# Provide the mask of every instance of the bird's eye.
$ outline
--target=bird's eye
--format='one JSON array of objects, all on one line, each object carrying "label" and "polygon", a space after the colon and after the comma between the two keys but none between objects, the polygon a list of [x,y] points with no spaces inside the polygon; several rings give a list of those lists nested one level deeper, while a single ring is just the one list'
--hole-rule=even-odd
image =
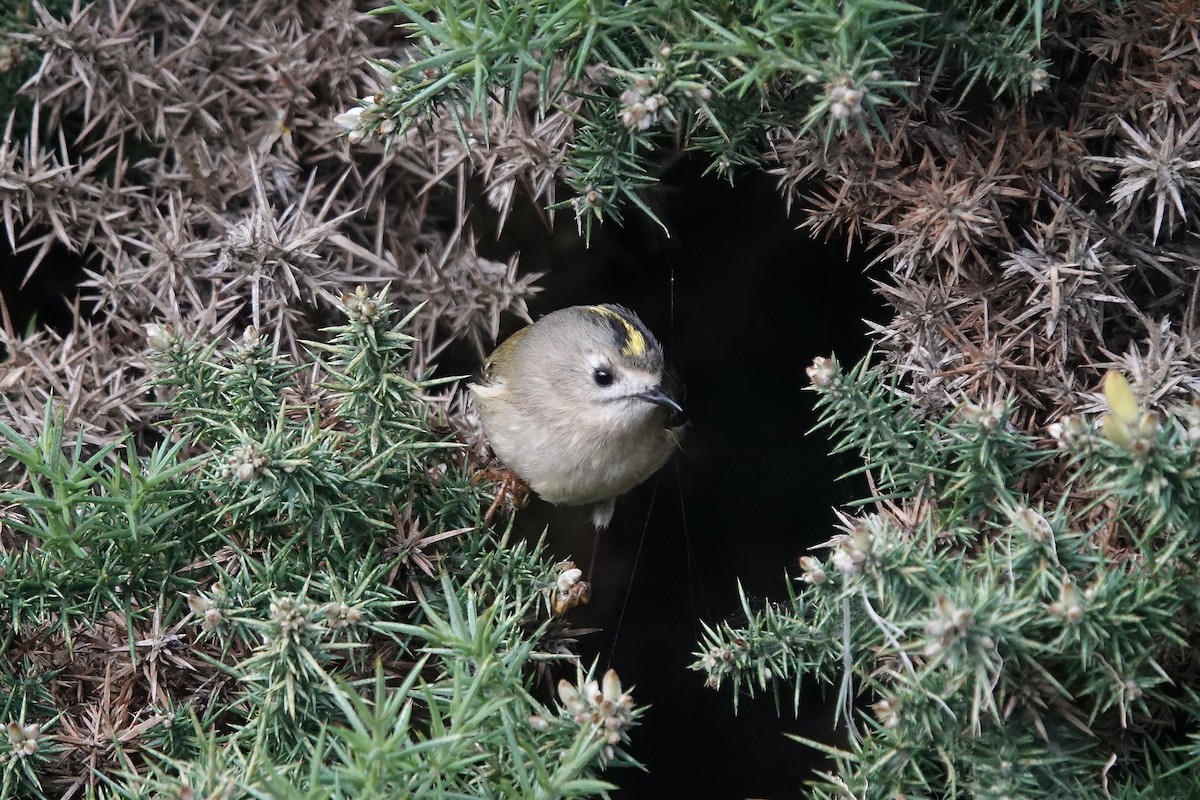
[{"label": "bird's eye", "polygon": [[596,368],[593,373],[593,377],[596,383],[601,386],[608,386],[612,384],[614,379],[613,373],[609,370],[604,368]]}]

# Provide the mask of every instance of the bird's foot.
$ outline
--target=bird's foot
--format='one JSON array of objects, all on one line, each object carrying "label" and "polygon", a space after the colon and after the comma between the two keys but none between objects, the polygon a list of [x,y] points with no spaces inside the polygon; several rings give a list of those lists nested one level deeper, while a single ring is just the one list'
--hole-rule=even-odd
[{"label": "bird's foot", "polygon": [[531,490],[528,485],[512,470],[501,467],[484,469],[479,475],[483,478],[492,481],[495,485],[494,499],[484,515],[483,522],[489,526],[501,508],[506,508],[510,514],[524,507],[529,501]]}]

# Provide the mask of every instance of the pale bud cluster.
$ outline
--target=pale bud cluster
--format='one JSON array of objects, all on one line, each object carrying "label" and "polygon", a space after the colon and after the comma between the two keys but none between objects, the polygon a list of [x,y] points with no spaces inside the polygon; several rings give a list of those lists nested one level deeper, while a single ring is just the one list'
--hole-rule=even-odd
[{"label": "pale bud cluster", "polygon": [[640,76],[634,80],[632,88],[623,92],[620,97],[621,105],[619,111],[620,120],[625,127],[635,131],[645,131],[657,122],[659,113],[667,110],[668,101],[665,95],[655,92],[657,81],[653,76]]},{"label": "pale bud cluster", "polygon": [[225,478],[233,477],[242,482],[248,482],[257,478],[270,460],[261,453],[257,444],[251,443],[234,447],[221,471]]},{"label": "pale bud cluster", "polygon": [[352,143],[362,142],[369,135],[387,136],[396,130],[395,120],[385,116],[383,110],[373,97],[364,97],[359,100],[360,105],[351,108],[335,116],[334,121],[346,132],[348,140]]},{"label": "pale bud cluster", "polygon": [[924,652],[927,657],[934,657],[949,647],[958,639],[969,633],[974,626],[975,620],[971,610],[956,607],[942,594],[936,601],[937,616],[926,624],[924,631],[927,638],[927,643]]},{"label": "pale bud cluster", "polygon": [[825,584],[829,580],[821,561],[811,556],[804,556],[799,559],[799,564],[803,572],[801,576],[802,581],[811,585],[818,586]]},{"label": "pale bud cluster", "polygon": [[883,726],[889,729],[894,729],[898,727],[901,720],[901,712],[904,704],[899,700],[892,698],[885,698],[871,705],[872,709]]},{"label": "pale bud cluster", "polygon": [[1054,529],[1044,515],[1032,508],[1026,506],[1017,510],[1013,517],[1013,522],[1017,528],[1040,544],[1054,541]]},{"label": "pale bud cluster", "polygon": [[1200,443],[1200,398],[1192,400],[1192,403],[1185,407],[1180,415],[1183,420],[1185,428],[1185,437],[1188,442],[1194,444]]},{"label": "pale bud cluster", "polygon": [[302,636],[309,624],[311,612],[311,608],[306,604],[302,603],[291,597],[284,597],[273,600],[270,604],[269,611],[271,619],[278,627],[279,639],[297,639]]},{"label": "pale bud cluster", "polygon": [[605,758],[610,760],[615,756],[614,746],[621,742],[634,719],[634,705],[631,695],[622,691],[621,683],[615,670],[609,668],[600,683],[594,680],[588,681],[581,691],[565,679],[558,683],[558,692],[564,711],[579,725],[591,725],[595,727],[597,736],[605,741]]},{"label": "pale bud cluster", "polygon": [[211,631],[219,628],[224,621],[224,614],[218,602],[202,594],[189,594],[186,599],[190,610],[202,619],[202,626],[205,631]]},{"label": "pale bud cluster", "polygon": [[260,347],[263,341],[261,334],[255,326],[248,326],[244,329],[242,337],[241,347],[248,349]]},{"label": "pale bud cluster", "polygon": [[363,619],[363,612],[358,608],[342,602],[334,602],[326,605],[323,610],[328,627],[332,630],[337,630],[359,624]]},{"label": "pale bud cluster", "polygon": [[1030,76],[1030,89],[1032,93],[1037,93],[1047,88],[1049,84],[1050,76],[1047,70],[1039,67],[1031,71]]},{"label": "pale bud cluster", "polygon": [[[716,689],[720,687],[721,676],[732,671],[736,665],[737,655],[733,649],[719,645],[714,645],[702,657],[701,664],[709,676],[705,684],[710,688]],[[745,640],[739,640],[735,645],[744,650]]]},{"label": "pale bud cluster", "polygon": [[40,746],[39,738],[41,733],[40,724],[28,724],[23,726],[16,722],[8,722],[7,732],[10,745],[10,752],[19,759],[32,755],[37,752]]},{"label": "pale bud cluster", "polygon": [[178,352],[182,350],[182,340],[176,333],[172,325],[168,324],[162,325],[154,323],[144,324],[144,330],[148,344],[152,350],[159,353],[172,352]]},{"label": "pale bud cluster", "polygon": [[1077,588],[1075,583],[1068,578],[1063,581],[1059,600],[1050,604],[1047,610],[1050,615],[1063,620],[1072,625],[1078,624],[1083,618],[1085,612],[1083,595]]},{"label": "pale bud cluster", "polygon": [[[274,632],[263,636],[264,642],[298,639],[310,629],[336,631],[360,624],[365,617],[361,608],[337,601],[315,606],[300,601],[293,597],[281,597],[271,601],[269,608],[270,621],[274,624]],[[187,596],[188,607],[202,622],[202,627],[206,632],[216,630],[229,621],[229,602],[220,594],[209,596],[199,592]]]},{"label": "pale bud cluster", "polygon": [[1062,417],[1060,421],[1047,426],[1047,432],[1056,442],[1061,449],[1069,449],[1073,447],[1089,434],[1088,424],[1078,416],[1067,415]]},{"label": "pale bud cluster", "polygon": [[813,361],[812,365],[806,368],[806,374],[814,386],[818,388],[825,388],[831,385],[836,375],[836,365],[829,358],[818,356]]},{"label": "pale bud cluster", "polygon": [[552,613],[556,616],[563,616],[577,606],[587,604],[590,600],[590,584],[582,579],[583,573],[572,561],[565,561],[555,565],[560,571],[556,581],[555,592],[551,600]]},{"label": "pale bud cluster", "polygon": [[835,537],[834,541],[836,545],[834,552],[830,559],[831,563],[842,573],[848,576],[859,572],[871,554],[873,544],[870,526],[860,519],[854,526],[849,534]]},{"label": "pale bud cluster", "polygon": [[[844,73],[835,80],[826,85],[826,94],[830,102],[829,110],[831,115],[837,120],[844,120],[850,117],[857,117],[862,115],[864,110],[862,103],[868,92],[866,84],[856,84],[849,74]],[[876,80],[881,79],[881,74],[873,70],[867,79]]]},{"label": "pale bud cluster", "polygon": [[347,312],[349,318],[352,323],[369,324],[380,320],[382,314],[378,299],[368,293],[367,287],[359,284],[354,293],[342,295],[341,301]]},{"label": "pale bud cluster", "polygon": [[977,424],[989,431],[997,429],[1007,418],[1007,408],[1005,402],[997,401],[985,406],[981,406],[970,402],[964,403],[960,410],[963,419],[970,423]]},{"label": "pale bud cluster", "polygon": [[245,363],[250,363],[257,359],[257,352],[262,345],[263,338],[255,326],[247,326],[244,330],[240,342],[235,342],[233,346],[234,357]]}]

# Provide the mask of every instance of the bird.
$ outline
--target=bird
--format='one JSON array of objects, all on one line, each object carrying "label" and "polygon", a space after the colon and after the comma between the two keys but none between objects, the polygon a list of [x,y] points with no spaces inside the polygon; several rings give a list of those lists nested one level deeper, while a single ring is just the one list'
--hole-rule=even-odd
[{"label": "bird", "polygon": [[468,385],[486,440],[497,457],[544,500],[561,506],[592,506],[592,522],[599,531],[607,527],[614,513],[616,498],[652,477],[679,448],[686,422],[684,410],[668,388],[662,346],[634,312],[618,304],[573,306],[556,310],[508,337],[484,361],[479,382]]}]

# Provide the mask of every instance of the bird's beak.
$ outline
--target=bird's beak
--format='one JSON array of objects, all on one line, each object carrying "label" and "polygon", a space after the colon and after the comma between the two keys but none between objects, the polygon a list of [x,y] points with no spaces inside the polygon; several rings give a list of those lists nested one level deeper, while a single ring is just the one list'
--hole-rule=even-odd
[{"label": "bird's beak", "polygon": [[632,396],[644,401],[671,409],[677,419],[682,420],[685,416],[684,410],[678,402],[659,386],[656,386]]}]

